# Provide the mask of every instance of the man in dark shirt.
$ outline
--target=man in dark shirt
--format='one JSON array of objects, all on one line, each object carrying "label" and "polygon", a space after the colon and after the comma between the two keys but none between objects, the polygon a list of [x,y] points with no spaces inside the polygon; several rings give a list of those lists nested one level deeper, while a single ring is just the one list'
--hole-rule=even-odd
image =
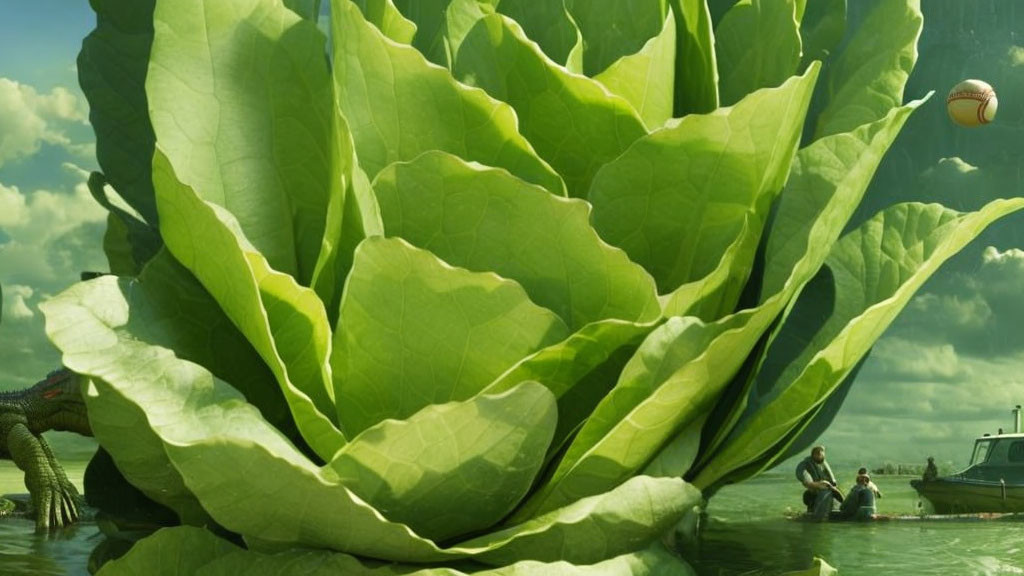
[{"label": "man in dark shirt", "polygon": [[809,515],[818,520],[825,520],[834,507],[834,500],[842,501],[842,495],[836,487],[837,483],[834,474],[825,459],[825,447],[820,445],[812,448],[811,455],[800,462],[796,469],[796,478],[802,483],[805,488],[803,499]]},{"label": "man in dark shirt", "polygon": [[870,476],[866,474],[859,474],[856,479],[856,484],[848,493],[840,508],[840,514],[844,519],[869,520],[874,519],[876,514],[875,499],[875,493],[869,486],[871,483]]},{"label": "man in dark shirt", "polygon": [[923,476],[923,481],[932,481],[938,478],[938,473],[937,468],[934,462],[934,458],[930,456],[927,459],[927,466]]}]

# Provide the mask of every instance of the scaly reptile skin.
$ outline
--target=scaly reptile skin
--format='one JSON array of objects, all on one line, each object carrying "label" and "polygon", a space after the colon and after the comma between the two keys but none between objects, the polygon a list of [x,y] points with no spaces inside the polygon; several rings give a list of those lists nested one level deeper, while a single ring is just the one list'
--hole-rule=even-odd
[{"label": "scaly reptile skin", "polygon": [[41,434],[49,430],[69,431],[88,436],[92,435],[81,393],[79,376],[63,369],[51,373],[48,377],[28,389],[0,394],[0,458],[12,460],[25,474],[25,484],[31,494],[37,529],[60,527],[75,522],[78,518],[81,499],[76,488],[69,480]]}]

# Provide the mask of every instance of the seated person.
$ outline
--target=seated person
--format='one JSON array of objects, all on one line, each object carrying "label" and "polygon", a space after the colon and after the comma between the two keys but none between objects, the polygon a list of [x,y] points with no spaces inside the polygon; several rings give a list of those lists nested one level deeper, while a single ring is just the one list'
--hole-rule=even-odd
[{"label": "seated person", "polygon": [[875,495],[869,486],[871,481],[869,475],[865,474],[859,474],[856,480],[856,484],[848,493],[840,508],[840,517],[846,519],[867,520],[874,519],[876,514],[875,499]]},{"label": "seated person", "polygon": [[[869,480],[868,486],[873,492],[876,499],[882,499],[882,494],[875,483]],[[858,471],[858,475],[868,475],[868,471],[865,467],[861,467]]]},{"label": "seated person", "polygon": [[932,481],[937,479],[938,475],[937,467],[934,462],[934,458],[930,456],[927,459],[927,466],[923,476],[923,481]]},{"label": "seated person", "polygon": [[825,460],[825,450],[823,446],[816,446],[811,450],[811,455],[800,462],[796,469],[796,477],[806,489],[803,496],[803,500],[809,515],[818,520],[825,520],[834,507],[833,500],[842,501],[842,497],[836,486],[836,481],[831,469]]}]

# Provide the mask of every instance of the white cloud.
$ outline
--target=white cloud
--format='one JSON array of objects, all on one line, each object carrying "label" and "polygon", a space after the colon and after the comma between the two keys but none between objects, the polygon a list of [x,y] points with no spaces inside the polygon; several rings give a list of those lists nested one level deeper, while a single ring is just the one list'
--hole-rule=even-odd
[{"label": "white cloud", "polygon": [[923,293],[913,299],[908,307],[907,313],[920,314],[924,317],[934,320],[950,331],[975,330],[983,328],[992,316],[992,311],[987,302],[981,294],[973,293],[968,295]]},{"label": "white cloud", "polygon": [[33,296],[34,291],[31,287],[15,284],[3,286],[3,317],[4,321],[18,321],[32,318],[36,315],[29,306],[27,300]]},{"label": "white cloud", "polygon": [[952,344],[926,344],[897,337],[887,337],[880,340],[873,349],[870,359],[870,373],[889,380],[934,381],[945,381],[960,378],[967,375]]},{"label": "white cloud", "polygon": [[0,77],[0,166],[9,161],[30,156],[40,149],[41,143],[46,143],[64,146],[76,154],[86,149],[82,143],[73,143],[66,135],[62,127],[70,123],[87,123],[87,111],[85,103],[64,87],[57,87],[46,93],[39,93],[33,87]]},{"label": "white cloud", "polygon": [[[105,220],[106,212],[92,198],[84,180],[75,186],[70,194],[41,190],[25,193],[14,187],[0,186],[0,228],[7,240],[0,245],[0,280],[6,280],[13,276],[20,285],[49,286],[58,281],[72,279],[78,274],[75,270],[63,270],[65,261],[80,270],[97,264],[94,257],[101,254],[100,247],[101,237],[96,237],[87,250],[90,254],[74,255],[62,254],[67,248],[62,241],[85,225],[97,225]],[[75,258],[90,261],[74,263]]]}]

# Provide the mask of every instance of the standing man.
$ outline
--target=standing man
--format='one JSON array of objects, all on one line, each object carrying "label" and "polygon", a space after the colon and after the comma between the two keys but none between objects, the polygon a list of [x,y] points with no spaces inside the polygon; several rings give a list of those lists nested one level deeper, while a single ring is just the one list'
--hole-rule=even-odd
[{"label": "standing man", "polygon": [[796,469],[796,476],[806,489],[803,498],[808,514],[817,520],[825,520],[833,509],[833,503],[834,499],[842,502],[843,496],[836,487],[837,483],[834,474],[825,459],[825,447],[820,445],[812,448],[811,455],[800,462]]}]

